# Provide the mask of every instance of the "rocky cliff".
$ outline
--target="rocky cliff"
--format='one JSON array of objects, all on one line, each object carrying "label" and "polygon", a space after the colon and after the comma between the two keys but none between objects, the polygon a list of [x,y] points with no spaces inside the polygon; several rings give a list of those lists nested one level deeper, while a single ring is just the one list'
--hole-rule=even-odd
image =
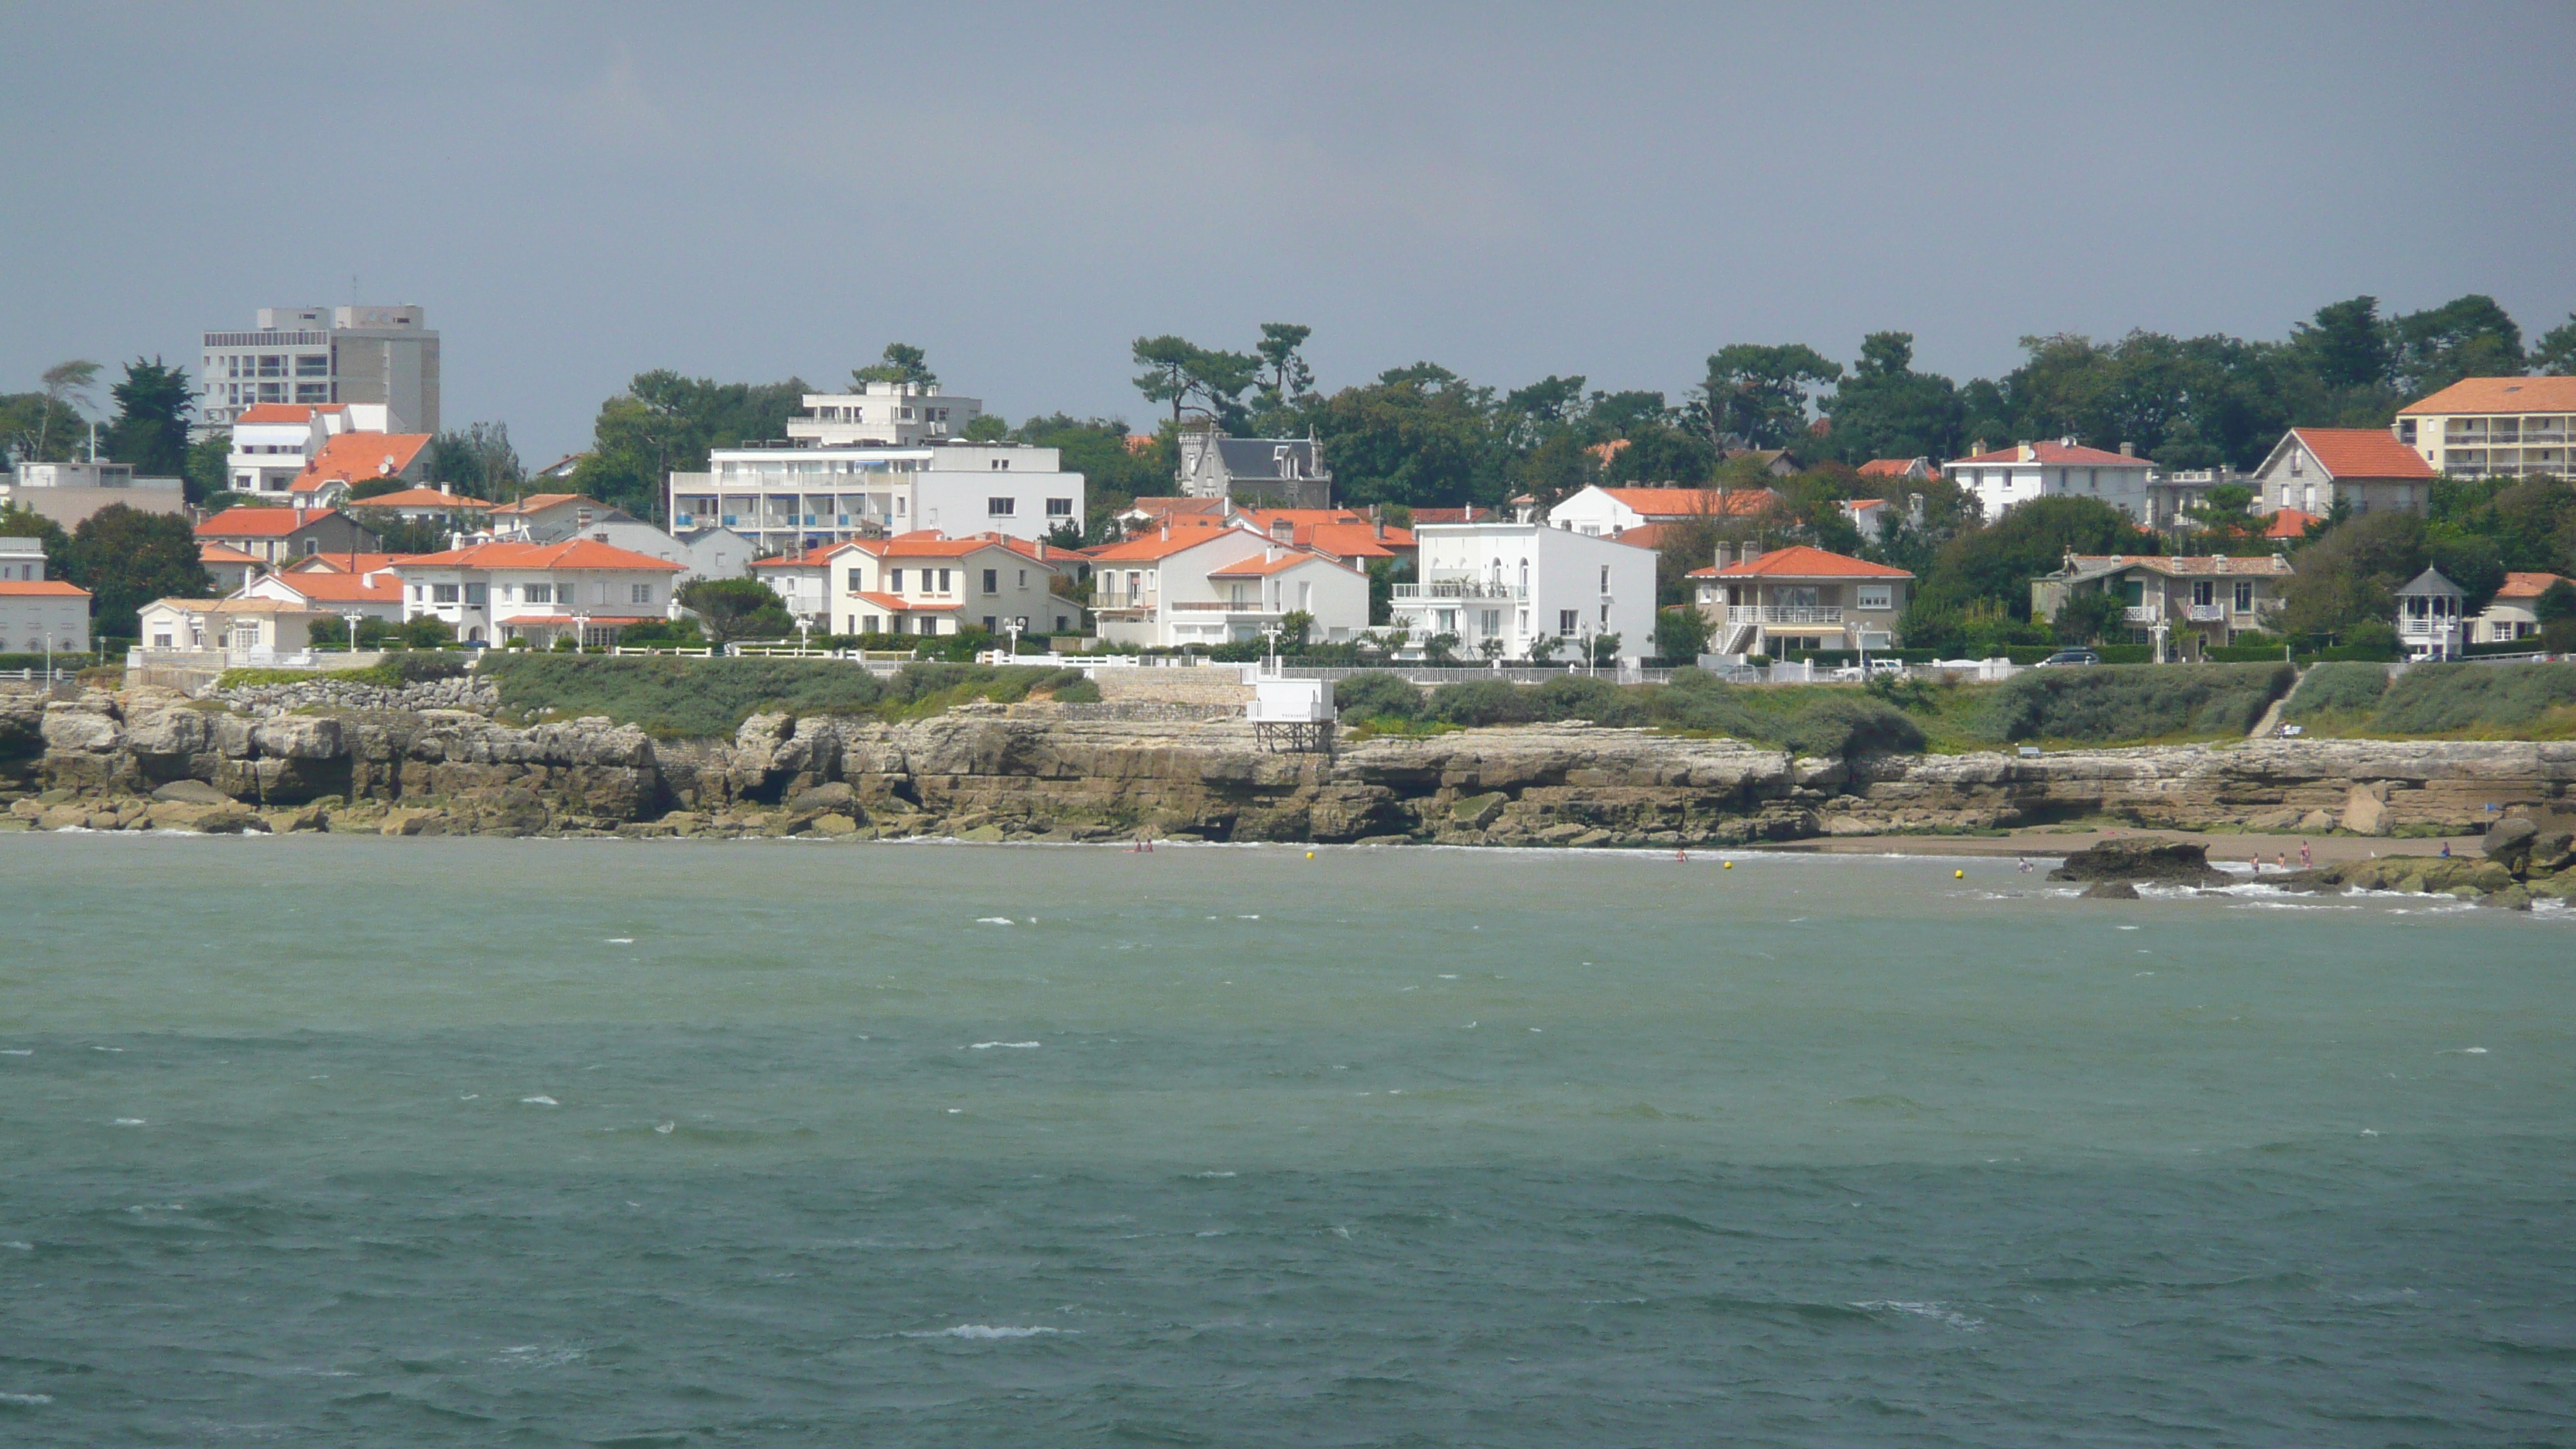
[{"label": "rocky cliff", "polygon": [[1463,844],[1684,845],[1866,833],[1969,831],[2100,816],[2159,826],[2419,834],[2480,830],[2502,807],[2563,802],[2576,782],[2576,744],[2314,741],[2010,755],[1891,757],[1858,763],[1800,758],[1726,739],[1691,739],[1568,723],[1360,741],[1327,756],[1265,753],[1240,720],[1102,716],[1101,707],[972,706],[911,723],[756,715],[730,740],[667,742],[601,719],[513,728],[473,709],[308,707],[298,714],[137,688],[56,698],[0,693],[0,826],[11,828],[359,829],[395,833],[874,836],[948,834],[987,839],[1103,840],[1137,835],[1275,841],[1421,840]]}]

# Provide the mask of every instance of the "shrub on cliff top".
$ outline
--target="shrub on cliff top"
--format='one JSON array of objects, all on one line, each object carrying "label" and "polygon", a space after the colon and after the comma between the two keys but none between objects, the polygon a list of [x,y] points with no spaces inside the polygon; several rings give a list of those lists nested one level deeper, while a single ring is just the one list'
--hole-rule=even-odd
[{"label": "shrub on cliff top", "polygon": [[1421,690],[1394,673],[1383,671],[1365,671],[1347,676],[1336,683],[1334,690],[1337,714],[1340,718],[1354,722],[1382,718],[1410,721],[1421,717],[1425,702]]},{"label": "shrub on cliff top", "polygon": [[2244,734],[2297,675],[2291,664],[2102,666],[2022,671],[1991,696],[1981,732],[1998,741],[2046,738],[2084,741],[2136,740],[2183,734]]},{"label": "shrub on cliff top", "polygon": [[496,680],[501,706],[531,715],[605,716],[667,738],[729,736],[753,713],[784,710],[801,715],[863,713],[886,696],[886,687],[857,664],[831,660],[751,658],[684,659],[676,657],[565,655],[496,652],[486,658],[482,669]]},{"label": "shrub on cliff top", "polygon": [[1528,723],[1539,717],[1532,692],[1500,680],[1464,682],[1442,686],[1432,694],[1425,716],[1437,722],[1472,727]]},{"label": "shrub on cliff top", "polygon": [[2576,664],[2481,665],[2465,664],[2416,665],[2395,681],[2380,700],[2372,725],[2374,731],[2395,734],[2445,733],[2482,727],[2511,727],[2528,724],[2552,708],[2576,704]]},{"label": "shrub on cliff top", "polygon": [[2332,713],[2374,710],[2390,684],[2387,668],[2374,663],[2322,663],[2311,667],[2284,705],[2284,717],[2296,720]]}]

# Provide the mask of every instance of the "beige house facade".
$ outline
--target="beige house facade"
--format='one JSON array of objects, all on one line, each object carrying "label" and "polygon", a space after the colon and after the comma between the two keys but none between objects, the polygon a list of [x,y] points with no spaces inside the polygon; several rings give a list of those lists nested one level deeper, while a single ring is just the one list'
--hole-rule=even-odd
[{"label": "beige house facade", "polygon": [[2394,437],[2421,457],[2433,472],[2459,478],[2576,476],[2576,457],[2570,454],[2571,437],[2576,435],[2576,377],[2494,377],[2465,379],[2399,410],[2393,425]]},{"label": "beige house facade", "polygon": [[2132,642],[2154,642],[2160,625],[2171,647],[2168,658],[2198,659],[2211,647],[2224,647],[2243,635],[2269,629],[2283,604],[2281,590],[2295,572],[2281,556],[2068,556],[2056,571],[2032,582],[2033,618],[2050,619],[2075,593],[2096,590],[2112,593],[2123,602],[2121,625]]},{"label": "beige house facade", "polygon": [[1689,573],[1698,608],[1712,627],[1710,650],[1720,654],[1762,654],[1777,658],[1804,652],[1892,648],[1914,575],[1905,570],[1804,545],[1731,557],[1723,545],[1713,566]]}]

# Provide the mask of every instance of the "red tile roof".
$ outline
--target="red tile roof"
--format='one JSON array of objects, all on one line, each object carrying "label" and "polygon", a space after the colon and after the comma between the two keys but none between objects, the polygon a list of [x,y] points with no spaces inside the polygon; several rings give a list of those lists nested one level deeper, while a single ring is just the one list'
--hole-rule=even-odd
[{"label": "red tile roof", "polygon": [[1241,534],[1248,540],[1257,541],[1257,535],[1235,526],[1183,515],[1175,517],[1138,538],[1089,550],[1088,557],[1101,562],[1155,561],[1205,543],[1229,533]]},{"label": "red tile roof", "polygon": [[2321,515],[2285,508],[2269,516],[2269,522],[2263,534],[2267,539],[2302,539],[2309,524],[2321,521]]},{"label": "red tile roof", "polygon": [[1460,508],[1415,508],[1410,511],[1413,525],[1471,523],[1495,518],[1493,510],[1471,505]]},{"label": "red tile roof", "polygon": [[197,525],[195,532],[201,540],[208,539],[286,536],[305,526],[336,516],[337,511],[330,509],[297,509],[286,507],[237,506],[226,510]]},{"label": "red tile roof", "polygon": [[14,580],[0,582],[0,597],[37,597],[90,598],[90,593],[63,580]]},{"label": "red tile roof", "polygon": [[2293,428],[2292,432],[2331,478],[2408,479],[2431,479],[2434,470],[2421,456],[2384,429]]},{"label": "red tile roof", "polygon": [[488,542],[439,553],[406,557],[393,565],[398,571],[415,567],[534,570],[604,570],[681,572],[684,566],[588,539],[579,539],[551,544]]},{"label": "red tile roof", "polygon": [[2497,590],[2496,597],[2537,598],[2560,580],[2562,576],[2541,572],[2508,572],[2504,585]]},{"label": "red tile roof", "polygon": [[1831,578],[1910,579],[1915,577],[1906,570],[1838,554],[1810,546],[1794,545],[1724,566],[1693,570],[1687,577],[1740,578]]},{"label": "red tile roof", "polygon": [[411,556],[388,553],[334,551],[301,557],[286,565],[281,571],[288,573],[316,572],[365,573],[380,571]]},{"label": "red tile roof", "polygon": [[296,424],[309,423],[315,414],[334,414],[345,410],[344,404],[295,404],[261,403],[246,408],[235,420],[235,424]]},{"label": "red tile roof", "polygon": [[580,494],[560,493],[539,493],[529,495],[516,502],[497,506],[492,513],[494,518],[538,513],[566,504],[583,504],[603,513],[609,511],[609,506]]},{"label": "red tile roof", "polygon": [[841,550],[856,546],[846,541],[822,545],[799,554],[784,554],[754,560],[750,566],[753,570],[768,569],[821,567],[827,565],[830,558]]},{"label": "red tile roof", "polygon": [[491,502],[430,488],[414,488],[392,493],[347,500],[344,506],[352,508],[386,507],[420,509],[489,510],[497,506]]},{"label": "red tile roof", "polygon": [[200,545],[200,559],[203,564],[252,564],[262,562],[252,555],[217,542],[205,542]]},{"label": "red tile roof", "polygon": [[395,475],[411,467],[423,449],[432,441],[431,435],[352,432],[332,436],[307,464],[291,486],[297,491],[311,491],[328,482],[337,481],[352,484]]},{"label": "red tile roof", "polygon": [[272,576],[278,584],[309,602],[322,603],[400,603],[403,597],[403,586],[397,577],[387,571],[366,575],[324,572],[283,573]]},{"label": "red tile roof", "polygon": [[1290,549],[1282,551],[1275,557],[1255,555],[1225,566],[1208,571],[1207,577],[1267,577],[1307,563],[1317,563],[1350,571],[1350,566],[1317,554]]},{"label": "red tile roof", "polygon": [[1641,515],[1657,520],[1679,520],[1709,517],[1748,516],[1760,513],[1780,502],[1780,494],[1768,488],[1715,489],[1700,488],[1604,487],[1601,491]]},{"label": "red tile roof", "polygon": [[2072,555],[2071,562],[2081,571],[2107,566],[2143,568],[2169,577],[2231,574],[2285,576],[2295,572],[2287,560],[2277,555],[2243,556],[2175,556],[2144,554],[2097,556]]},{"label": "red tile roof", "polygon": [[2064,464],[2130,467],[2144,469],[2152,466],[2150,459],[2079,445],[2071,445],[2054,441],[2043,441],[2027,445],[2035,457],[2025,460],[2020,446],[1990,451],[1950,461],[1945,467],[1957,464],[1992,464],[2022,462],[2053,465]]},{"label": "red tile roof", "polygon": [[1870,459],[1857,469],[1860,476],[1870,477],[1879,476],[1900,477],[1908,473],[1920,459]]},{"label": "red tile roof", "polygon": [[2576,376],[2469,378],[2399,409],[2399,416],[2414,414],[2497,414],[2543,412],[2576,413]]}]

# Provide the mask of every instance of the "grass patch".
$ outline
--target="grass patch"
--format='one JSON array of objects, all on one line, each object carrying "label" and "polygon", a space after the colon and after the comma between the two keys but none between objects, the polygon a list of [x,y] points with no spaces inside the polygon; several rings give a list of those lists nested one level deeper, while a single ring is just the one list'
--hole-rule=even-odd
[{"label": "grass patch", "polygon": [[2005,682],[1990,697],[1978,733],[1997,743],[2047,739],[2094,744],[2232,737],[2241,739],[2297,677],[2293,667],[2285,661],[2268,664],[2102,666],[2026,671]]},{"label": "grass patch", "polygon": [[2311,667],[2284,705],[2283,718],[2302,723],[2350,717],[2368,718],[2387,691],[2391,680],[2387,668],[2374,663],[2321,663]]},{"label": "grass patch", "polygon": [[1014,703],[1041,692],[1071,703],[1099,696],[1079,670],[1046,665],[1000,667],[939,663],[911,663],[884,680],[855,664],[835,659],[691,658],[522,653],[515,651],[488,659],[483,669],[496,680],[501,708],[527,720],[602,717],[642,728],[658,738],[730,737],[754,713],[861,716],[893,720],[925,718],[974,700]]}]

